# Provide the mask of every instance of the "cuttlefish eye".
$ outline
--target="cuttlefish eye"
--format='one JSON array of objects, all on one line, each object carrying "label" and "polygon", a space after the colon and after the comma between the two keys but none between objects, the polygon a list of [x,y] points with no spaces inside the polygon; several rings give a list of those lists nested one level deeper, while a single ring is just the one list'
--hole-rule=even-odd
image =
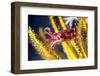
[{"label": "cuttlefish eye", "polygon": [[46,32],[50,32],[50,28],[48,27],[46,27],[44,31]]},{"label": "cuttlefish eye", "polygon": [[47,29],[44,31],[49,32]]}]

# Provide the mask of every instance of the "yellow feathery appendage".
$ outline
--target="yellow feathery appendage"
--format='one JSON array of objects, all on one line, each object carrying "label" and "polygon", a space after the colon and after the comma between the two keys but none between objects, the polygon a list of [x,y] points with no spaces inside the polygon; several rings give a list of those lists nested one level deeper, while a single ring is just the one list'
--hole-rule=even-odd
[{"label": "yellow feathery appendage", "polygon": [[46,38],[45,33],[44,35],[44,31],[42,27],[39,27],[39,34],[44,41]]},{"label": "yellow feathery appendage", "polygon": [[[85,26],[82,26],[86,29],[82,32],[85,32],[86,34],[85,40],[84,38],[81,38],[85,41],[84,42],[85,47],[84,47],[86,51],[86,54],[87,52],[88,53],[87,48],[88,50],[88,20],[85,18],[83,18],[83,25]],[[88,54],[87,54],[87,55],[88,55]]]},{"label": "yellow feathery appendage", "polygon": [[[77,59],[78,58],[74,51],[72,47],[71,47],[64,41],[63,43],[62,41],[62,46],[64,50],[64,51],[67,55],[68,59]],[[53,16],[50,16],[49,18],[52,24],[52,26],[54,30],[56,33],[59,32],[59,31],[56,24],[55,23],[54,18],[53,20]],[[61,19],[60,20],[63,25],[63,28],[65,28],[64,24]],[[58,17],[60,18],[62,17]]]},{"label": "yellow feathery appendage", "polygon": [[50,16],[49,18],[51,22],[53,28],[55,32],[56,33],[60,31],[58,29],[53,18],[53,16]]},{"label": "yellow feathery appendage", "polygon": [[63,43],[62,41],[62,46],[64,50],[64,51],[67,55],[69,60],[70,59],[77,59],[78,57],[76,53],[74,52],[73,48],[66,43],[66,41],[64,41]]},{"label": "yellow feathery appendage", "polygon": [[84,22],[84,19],[82,18],[80,18],[79,23],[77,29],[79,36],[80,36],[78,40],[79,41],[79,45],[81,50],[80,52],[82,53],[84,58],[87,58],[88,56],[85,49],[84,50],[83,43],[84,45],[83,41],[82,30],[85,29],[83,30],[87,32],[87,26]]},{"label": "yellow feathery appendage", "polygon": [[63,18],[60,16],[58,16],[58,18],[63,29],[64,30],[68,29],[67,28],[67,27],[64,22]]},{"label": "yellow feathery appendage", "polygon": [[40,56],[44,59],[48,60],[61,59],[58,54],[54,51],[50,52],[46,46],[45,47],[45,43],[44,45],[40,40],[39,41],[31,27],[29,27],[28,31],[30,40],[32,44],[32,45],[36,50]]},{"label": "yellow feathery appendage", "polygon": [[79,47],[75,42],[74,40],[70,40],[69,43],[69,44],[73,45],[72,46],[75,50],[78,55],[79,58],[83,58],[83,56],[81,52],[80,51]]}]

